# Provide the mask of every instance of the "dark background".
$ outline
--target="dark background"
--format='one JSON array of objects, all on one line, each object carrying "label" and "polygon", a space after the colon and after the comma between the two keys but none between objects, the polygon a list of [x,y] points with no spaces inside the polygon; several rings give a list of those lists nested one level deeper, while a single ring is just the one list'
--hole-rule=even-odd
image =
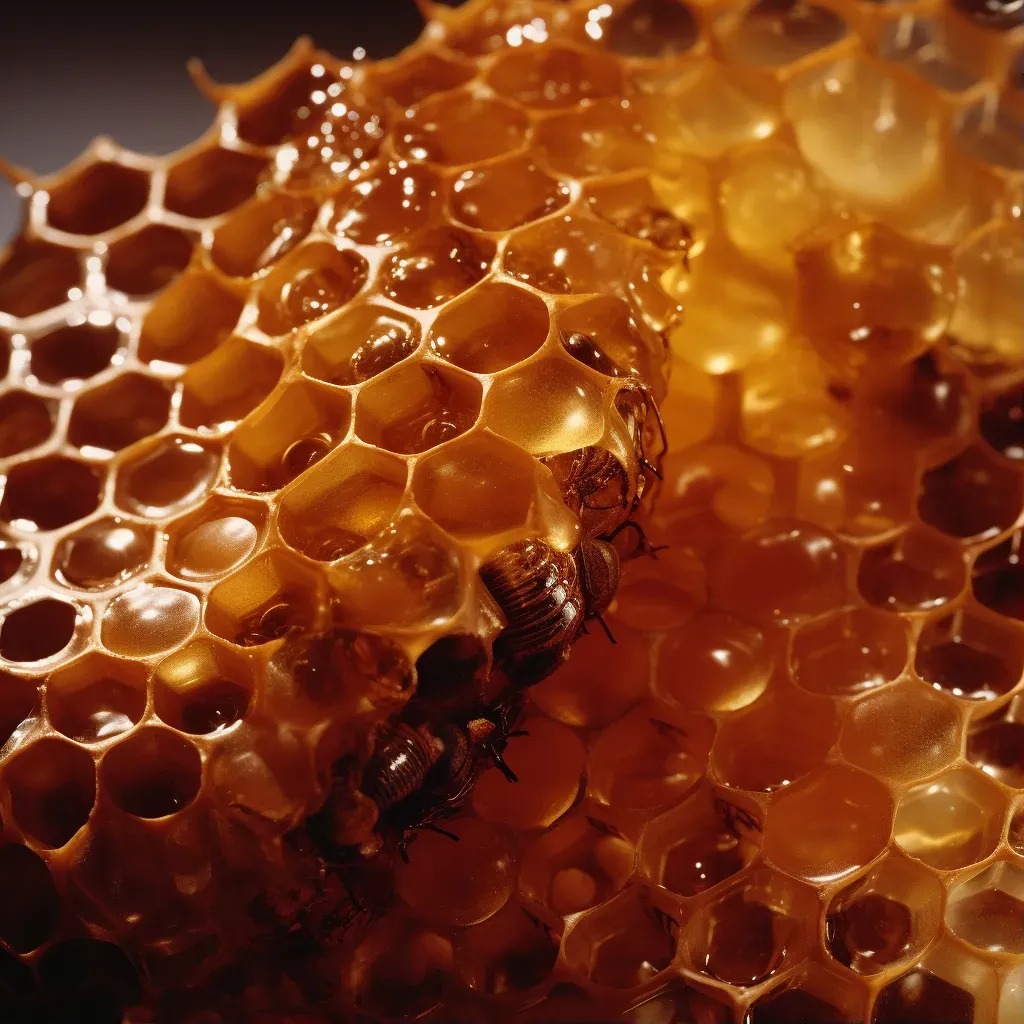
[{"label": "dark background", "polygon": [[[129,148],[146,153],[167,153],[195,139],[210,125],[213,109],[194,87],[184,67],[188,57],[201,57],[214,80],[244,81],[280,58],[299,35],[309,34],[317,45],[341,57],[362,46],[371,58],[390,55],[415,38],[423,24],[412,0],[336,0],[332,4],[293,0],[242,3],[128,0],[67,0],[59,5],[33,0],[0,2],[0,156],[40,174],[56,171],[78,155],[96,135],[107,135]],[[21,203],[6,182],[0,182],[0,245],[17,229]]]}]

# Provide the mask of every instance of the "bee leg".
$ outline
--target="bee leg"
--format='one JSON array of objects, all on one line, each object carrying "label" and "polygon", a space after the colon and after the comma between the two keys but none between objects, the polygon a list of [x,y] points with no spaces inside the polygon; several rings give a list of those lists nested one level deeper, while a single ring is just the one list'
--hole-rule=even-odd
[{"label": "bee leg", "polygon": [[613,644],[617,644],[617,641],[609,627],[600,612],[596,612],[592,615],[598,622],[608,639]]},{"label": "bee leg", "polygon": [[638,540],[638,550],[652,557],[656,557],[656,552],[667,549],[668,545],[652,545],[643,529],[635,520],[627,519],[621,523],[604,538],[607,541],[611,542],[614,538],[627,529],[631,529],[636,532]]},{"label": "bee leg", "polygon": [[643,469],[652,473],[659,481],[663,481],[663,475],[659,468],[656,467],[645,458],[641,460],[640,464]]},{"label": "bee leg", "polygon": [[493,745],[489,743],[485,747],[485,753],[495,767],[500,771],[508,782],[515,783],[519,781],[518,777],[508,765],[503,756]]}]

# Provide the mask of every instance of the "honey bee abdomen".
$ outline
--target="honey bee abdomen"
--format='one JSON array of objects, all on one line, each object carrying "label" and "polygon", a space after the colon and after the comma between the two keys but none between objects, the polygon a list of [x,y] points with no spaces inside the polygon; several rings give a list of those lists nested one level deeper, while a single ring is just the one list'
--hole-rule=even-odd
[{"label": "honey bee abdomen", "polygon": [[375,802],[382,813],[418,790],[441,753],[441,745],[426,734],[407,725],[401,724],[382,736],[374,753],[366,765],[361,788],[363,793]]}]

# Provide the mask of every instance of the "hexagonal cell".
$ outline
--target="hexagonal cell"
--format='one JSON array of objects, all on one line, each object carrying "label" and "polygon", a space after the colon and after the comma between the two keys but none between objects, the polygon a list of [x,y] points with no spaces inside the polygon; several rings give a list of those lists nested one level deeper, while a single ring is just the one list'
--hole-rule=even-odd
[{"label": "hexagonal cell", "polygon": [[359,393],[356,405],[355,428],[359,437],[370,444],[396,453],[410,455],[424,452],[469,430],[479,417],[482,389],[478,381],[453,369],[430,362],[421,362],[393,371],[375,380]]},{"label": "hexagonal cell", "polygon": [[[642,632],[656,634],[678,629],[692,618],[707,601],[707,584],[704,566],[693,552],[676,549],[670,553],[668,548],[656,558],[630,559],[623,567],[614,602],[610,609],[616,620]],[[675,676],[667,665],[668,682],[661,691],[663,696],[673,693]],[[678,698],[674,695],[670,698],[685,702],[685,687],[681,687]],[[661,540],[649,535],[655,545]],[[730,657],[727,652],[724,656],[727,663]]]},{"label": "hexagonal cell", "polygon": [[355,551],[380,532],[395,516],[406,488],[408,470],[404,460],[358,445],[346,445],[327,457],[321,469],[304,477],[287,490],[282,497],[279,518],[279,529],[284,540],[294,548],[319,561],[333,561]]},{"label": "hexagonal cell", "polygon": [[693,969],[733,986],[750,987],[783,972],[806,957],[815,939],[806,925],[818,915],[818,898],[814,889],[759,866],[731,884],[700,912],[690,918],[680,936],[680,952],[684,963]]},{"label": "hexagonal cell", "polygon": [[264,505],[242,500],[215,495],[200,509],[167,527],[168,543],[165,562],[169,571],[187,581],[200,581],[218,578],[241,564],[256,548],[266,525],[267,511]]},{"label": "hexagonal cell", "polygon": [[32,375],[44,384],[62,384],[68,381],[88,379],[106,368],[121,347],[121,334],[114,325],[85,322],[59,328],[31,342],[30,368]]},{"label": "hexagonal cell", "polygon": [[45,442],[51,434],[56,411],[52,403],[28,392],[20,391],[10,391],[0,397],[0,458],[19,454]]},{"label": "hexagonal cell", "polygon": [[676,802],[689,792],[704,774],[714,731],[711,721],[701,716],[682,713],[672,709],[641,705],[617,722],[603,730],[592,743],[590,753],[589,793],[596,800],[613,808],[653,810]]},{"label": "hexagonal cell", "polygon": [[725,14],[717,20],[714,32],[728,62],[780,71],[804,61],[812,55],[836,44],[846,36],[846,27],[842,18],[830,8],[793,2],[775,3],[762,1],[748,5],[735,15]]},{"label": "hexagonal cell", "polygon": [[988,396],[983,402],[979,418],[979,431],[986,442],[1001,455],[1018,463],[1024,460],[1024,386],[1005,392]]},{"label": "hexagonal cell", "polygon": [[938,870],[954,870],[985,859],[994,849],[1000,839],[1005,802],[1002,792],[981,773],[969,768],[958,768],[947,772],[932,781],[920,784],[906,791],[897,809],[894,837],[898,845],[911,856]]},{"label": "hexagonal cell", "polygon": [[678,628],[668,633],[658,650],[655,683],[656,693],[662,698],[692,709],[712,712],[735,711],[752,703],[764,692],[774,669],[774,654],[766,648],[764,635],[754,626],[737,618],[715,612],[701,612]]},{"label": "hexagonal cell", "polygon": [[183,427],[221,429],[234,424],[253,410],[270,395],[282,373],[284,362],[282,355],[276,349],[239,338],[232,338],[186,370],[182,378],[183,389],[178,419]]},{"label": "hexagonal cell", "polygon": [[693,243],[693,237],[689,226],[671,212],[652,188],[650,178],[646,176],[607,184],[594,184],[588,189],[586,201],[590,210],[625,234],[649,243],[663,250],[679,254],[685,259]]},{"label": "hexagonal cell", "polygon": [[987,98],[964,110],[957,119],[955,127],[955,140],[960,151],[985,164],[1011,172],[1019,172],[1024,166],[1024,146],[1021,142],[1022,113],[1008,90],[1004,96]]},{"label": "hexagonal cell", "polygon": [[649,655],[646,638],[638,631],[617,620],[610,624],[617,643],[612,647],[603,632],[596,631],[582,636],[574,642],[571,658],[530,690],[531,701],[552,717],[573,727],[603,727],[618,719],[648,693]]},{"label": "hexagonal cell", "polygon": [[429,342],[432,352],[457,366],[475,373],[496,373],[526,359],[543,345],[549,331],[549,313],[542,300],[524,289],[500,282],[488,282],[440,313],[432,328]]},{"label": "hexagonal cell", "polygon": [[946,909],[945,920],[951,931],[966,942],[978,949],[990,952],[1018,954],[1024,951],[1024,870],[1014,863],[1006,861],[998,861],[967,880],[961,882],[950,892]]},{"label": "hexagonal cell", "polygon": [[500,156],[522,146],[529,121],[520,109],[500,99],[475,95],[471,90],[430,97],[418,106],[412,117],[404,118],[393,143],[398,156],[411,160],[426,160],[438,164],[459,167]]},{"label": "hexagonal cell", "polygon": [[644,829],[639,846],[638,870],[645,878],[684,898],[699,895],[746,868],[757,856],[761,843],[761,825],[759,817],[718,797],[711,786],[702,784],[697,791],[678,806],[649,822]]},{"label": "hexagonal cell", "polygon": [[947,42],[944,23],[939,19],[923,16],[910,19],[895,19],[882,22],[877,48],[879,56],[886,60],[903,65],[942,91],[951,94],[964,94],[979,82],[974,68],[959,60]]},{"label": "hexagonal cell", "polygon": [[143,210],[149,198],[150,180],[147,172],[110,161],[96,161],[76,172],[49,191],[46,213],[49,224],[58,230],[73,234],[88,235],[101,234],[129,220]]},{"label": "hexagonal cell", "polygon": [[502,55],[490,69],[487,78],[496,93],[536,109],[549,109],[575,106],[581,102],[619,95],[622,87],[622,73],[618,64],[613,58],[593,51],[584,51],[556,45],[543,48],[528,47],[513,49]]},{"label": "hexagonal cell", "polygon": [[163,382],[137,373],[125,373],[107,383],[84,393],[76,400],[69,423],[67,436],[70,443],[81,449],[87,449],[90,456],[111,454],[161,430],[168,420],[172,394],[171,388]]},{"label": "hexagonal cell", "polygon": [[[621,377],[638,370],[643,377],[648,373],[652,346],[648,335],[642,332],[627,302],[619,298],[601,294],[559,311],[556,321],[563,347],[573,358],[594,370],[607,376]],[[659,341],[656,346],[663,351],[663,342]]]},{"label": "hexagonal cell", "polygon": [[954,543],[936,532],[920,527],[910,527],[891,542],[864,549],[858,570],[857,583],[861,594],[871,605],[897,612],[921,612],[946,604],[962,592],[965,581],[964,559]]},{"label": "hexagonal cell", "polygon": [[364,285],[368,272],[366,260],[359,254],[349,250],[341,250],[326,242],[312,242],[295,249],[280,260],[263,280],[258,297],[258,326],[270,336],[283,335],[342,306],[352,299]]},{"label": "hexagonal cell", "polygon": [[647,887],[635,886],[579,918],[565,937],[563,945],[565,959],[574,972],[589,978],[593,984],[609,989],[631,989],[645,984],[670,966],[675,954],[678,922],[659,908]]},{"label": "hexagonal cell", "polygon": [[211,274],[197,270],[182,274],[159,296],[146,315],[139,342],[139,357],[142,361],[187,364],[194,362],[211,352],[234,330],[243,306],[243,296],[227,287]]},{"label": "hexagonal cell", "polygon": [[350,399],[347,393],[328,390],[303,382],[296,382],[277,392],[234,431],[229,452],[229,470],[232,482],[238,488],[253,491],[277,490],[317,463],[347,434],[350,421]]},{"label": "hexagonal cell", "polygon": [[0,656],[11,662],[34,662],[43,660],[59,653],[72,642],[79,619],[79,610],[72,604],[51,598],[44,598],[8,611],[0,628]]},{"label": "hexagonal cell", "polygon": [[215,265],[227,274],[237,277],[248,277],[267,267],[290,251],[307,235],[317,215],[317,205],[309,197],[298,197],[282,193],[261,194],[245,203],[219,226],[214,234],[210,254]]},{"label": "hexagonal cell", "polygon": [[154,532],[150,527],[140,526],[118,517],[111,517],[91,523],[65,538],[56,551],[53,562],[54,574],[60,582],[73,587],[85,589],[102,589],[119,584],[148,566],[153,550]]},{"label": "hexagonal cell", "polygon": [[856,56],[809,68],[791,79],[785,91],[784,108],[795,129],[797,143],[805,159],[841,194],[868,206],[904,204],[936,171],[940,154],[938,113],[931,98],[869,59]]},{"label": "hexagonal cell", "polygon": [[908,657],[908,639],[905,625],[899,617],[868,608],[852,608],[839,611],[802,626],[792,637],[791,662],[794,681],[804,689],[829,696],[848,696],[894,681],[903,673]]},{"label": "hexagonal cell", "polygon": [[27,545],[23,547],[11,544],[3,544],[0,548],[0,585],[9,582],[21,573],[23,566],[30,567],[35,560],[36,556],[34,549]]},{"label": "hexagonal cell", "polygon": [[154,708],[160,719],[173,729],[193,735],[206,735],[222,732],[244,718],[252,702],[256,684],[251,663],[247,657],[222,645],[201,639],[160,662],[155,675]]},{"label": "hexagonal cell", "polygon": [[604,30],[607,46],[611,51],[627,57],[646,58],[667,58],[681,55],[694,47],[700,39],[700,26],[689,7],[677,0],[634,0],[610,17]]},{"label": "hexagonal cell", "polygon": [[944,893],[941,881],[932,873],[898,854],[889,854],[871,868],[869,872],[834,895],[826,911],[825,934],[827,951],[839,963],[862,975],[874,975],[918,956],[931,945],[941,928],[941,911]]},{"label": "hexagonal cell", "polygon": [[867,697],[851,709],[844,723],[840,743],[841,752],[853,764],[883,778],[905,781],[930,775],[955,760],[960,746],[960,713],[954,702],[943,696],[923,688],[917,682],[910,681]]},{"label": "hexagonal cell", "polygon": [[220,469],[221,451],[219,446],[178,436],[164,436],[120,465],[114,495],[120,506],[143,517],[162,518],[200,500],[215,483]]},{"label": "hexagonal cell", "polygon": [[371,378],[413,354],[419,346],[421,330],[418,320],[382,305],[365,303],[343,311],[338,317],[332,318],[312,330],[303,349],[302,366],[305,374],[331,384],[352,385]]},{"label": "hexagonal cell", "polygon": [[460,174],[452,185],[450,203],[454,218],[469,227],[488,231],[506,231],[553,213],[570,201],[570,190],[568,186],[545,173],[526,155],[516,155],[475,170],[467,170]]},{"label": "hexagonal cell", "polygon": [[381,93],[403,107],[410,107],[433,94],[450,90],[464,84],[476,75],[473,64],[455,61],[428,50],[384,66],[379,66],[372,71],[372,81]]},{"label": "hexagonal cell", "polygon": [[520,907],[511,903],[489,920],[466,931],[457,940],[455,950],[456,962],[463,979],[470,988],[491,995],[507,995],[535,988],[543,983],[551,972],[557,959],[560,940],[560,925],[549,924]]},{"label": "hexagonal cell", "polygon": [[809,1024],[843,1024],[863,1020],[868,1005],[868,995],[856,981],[812,963],[801,968],[794,977],[789,978],[753,1003],[747,1013],[744,1024],[793,1024],[800,1021]]},{"label": "hexagonal cell", "polygon": [[21,463],[11,468],[8,473],[3,499],[0,503],[0,519],[26,530],[50,530],[67,525],[88,515],[96,509],[100,500],[103,476],[99,469],[73,459],[53,456]]},{"label": "hexagonal cell", "polygon": [[141,986],[138,972],[123,950],[112,943],[79,936],[56,943],[44,951],[36,964],[41,987],[55,1006],[57,1014],[83,1012],[96,1020],[111,1019],[139,1001],[141,997]]},{"label": "hexagonal cell", "polygon": [[60,914],[60,899],[55,885],[45,862],[37,855],[22,845],[11,843],[0,848],[0,928],[0,937],[17,952],[23,954],[31,952],[43,944],[55,930]]},{"label": "hexagonal cell", "polygon": [[[326,89],[335,81],[334,75],[327,73],[324,65],[318,62],[304,60],[300,62],[290,61],[285,67],[278,66],[249,85],[237,101],[237,125],[239,138],[256,146],[276,146],[286,141],[297,132],[302,132],[308,127],[305,123],[316,108],[324,105]],[[314,97],[320,95],[320,102]]]},{"label": "hexagonal cell", "polygon": [[113,653],[132,658],[145,658],[178,646],[194,633],[200,624],[201,604],[199,597],[192,593],[172,586],[140,584],[116,597],[108,606],[101,619],[101,638],[105,647]]},{"label": "hexagonal cell", "polygon": [[188,739],[160,726],[143,726],[106,751],[99,767],[100,793],[123,812],[138,818],[155,819],[175,814],[185,808],[199,793],[202,777],[202,764],[199,752]]},{"label": "hexagonal cell", "polygon": [[147,670],[139,664],[91,652],[83,658],[51,674],[46,680],[46,711],[49,721],[59,732],[80,743],[100,743],[131,730],[143,717],[147,701]]},{"label": "hexagonal cell", "polygon": [[871,1018],[871,1024],[928,1024],[939,1019],[945,1024],[973,1024],[977,1020],[974,995],[969,990],[970,986],[963,988],[921,968],[915,968],[888,984],[878,993]]},{"label": "hexagonal cell", "polygon": [[495,247],[492,241],[457,228],[439,227],[426,230],[408,246],[395,253],[382,267],[381,288],[388,297],[401,304],[416,309],[429,309],[447,302],[483,279],[489,271],[494,257]]},{"label": "hexagonal cell", "polygon": [[418,837],[408,862],[397,865],[395,879],[397,892],[406,903],[425,918],[449,925],[466,926],[480,923],[497,913],[511,896],[515,884],[516,852],[511,834],[495,825],[474,819],[462,819],[447,823],[445,828],[458,837],[457,843],[439,833],[423,831]]},{"label": "hexagonal cell", "polygon": [[11,794],[11,811],[16,822],[31,839],[46,847],[59,848],[67,844],[86,823],[93,807],[96,795],[95,769],[92,756],[80,747],[63,739],[43,738],[22,749],[9,760],[6,767],[6,782]]},{"label": "hexagonal cell", "polygon": [[966,753],[967,760],[990,776],[1013,788],[1024,788],[1024,723],[1021,719],[1024,704],[1018,696],[994,715],[990,715],[971,725],[968,734]]},{"label": "hexagonal cell", "polygon": [[192,235],[166,225],[152,224],[113,244],[108,251],[105,273],[107,285],[132,297],[150,295],[166,286],[180,274],[190,262],[195,240]]},{"label": "hexagonal cell", "polygon": [[23,677],[0,671],[0,748],[17,733],[24,722],[34,716],[38,706],[37,686],[40,680]]},{"label": "hexagonal cell", "polygon": [[651,141],[645,134],[632,107],[626,108],[620,101],[605,100],[546,118],[537,125],[534,131],[534,149],[546,169],[577,178],[634,170],[649,163],[654,155]]},{"label": "hexagonal cell", "polygon": [[1022,533],[1019,529],[1001,543],[981,553],[974,562],[971,573],[971,582],[974,595],[978,602],[1000,615],[1019,620],[1024,620],[1024,610],[1019,599],[1021,570],[1018,553],[1022,538]]},{"label": "hexagonal cell", "polygon": [[971,614],[962,610],[949,616],[926,623],[919,637],[914,669],[923,681],[960,699],[980,701],[995,700],[1015,687],[1024,671],[1024,638],[1015,630],[1002,625],[998,620]]},{"label": "hexagonal cell", "polygon": [[30,241],[21,236],[6,249],[0,262],[0,309],[16,317],[27,317],[66,302],[72,289],[78,289],[82,282],[82,271],[79,254],[75,251],[41,241]]},{"label": "hexagonal cell", "polygon": [[712,761],[715,773],[725,783],[738,789],[769,791],[790,784],[823,763],[836,737],[837,725],[835,708],[831,700],[793,689],[778,691],[773,689],[742,714],[725,719],[715,740]]},{"label": "hexagonal cell", "polygon": [[361,244],[388,245],[426,226],[439,215],[443,183],[435,172],[425,167],[411,166],[403,161],[376,166],[343,187],[333,198],[331,230]]},{"label": "hexagonal cell", "polygon": [[313,574],[298,560],[282,551],[272,551],[252,561],[210,591],[206,613],[206,626],[212,633],[242,646],[256,646],[280,638],[292,626],[311,626],[316,616],[320,592],[323,586],[321,576]]},{"label": "hexagonal cell", "polygon": [[511,738],[503,755],[505,762],[518,778],[518,784],[513,785],[496,766],[479,776],[473,791],[472,804],[475,811],[482,819],[519,831],[551,826],[574,805],[585,783],[586,753],[582,742],[570,728],[544,717],[528,717],[519,727],[525,734]]},{"label": "hexagonal cell", "polygon": [[606,294],[612,282],[626,282],[635,257],[632,249],[624,243],[620,233],[598,221],[578,215],[567,215],[538,223],[515,232],[507,242],[503,260],[504,270],[512,277],[552,294],[584,293]]},{"label": "hexagonal cell", "polygon": [[266,158],[215,146],[202,148],[173,164],[169,169],[165,188],[164,205],[167,210],[189,217],[206,218],[222,214],[244,202],[255,192],[268,163]]}]

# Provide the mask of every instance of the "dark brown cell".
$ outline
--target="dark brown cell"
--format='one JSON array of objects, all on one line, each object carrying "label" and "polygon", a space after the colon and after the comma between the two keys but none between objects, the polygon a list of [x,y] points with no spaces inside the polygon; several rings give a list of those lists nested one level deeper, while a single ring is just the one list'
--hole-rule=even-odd
[{"label": "dark brown cell", "polygon": [[5,377],[9,371],[12,345],[10,336],[5,331],[0,331],[0,378]]},{"label": "dark brown cell", "polygon": [[700,28],[693,14],[682,0],[635,0],[631,4],[618,12],[609,20],[605,32],[608,46],[612,51],[627,57],[652,58],[666,58],[684,53],[693,47],[699,38]]},{"label": "dark brown cell", "polygon": [[941,606],[956,597],[964,587],[965,569],[961,554],[951,541],[917,527],[912,527],[893,541],[866,549],[862,555],[857,577],[858,588],[862,596],[874,606],[900,612],[921,611]]},{"label": "dark brown cell", "polygon": [[0,397],[0,456],[7,457],[18,454],[41,444],[49,438],[53,427],[51,405],[44,399],[23,391],[12,391]]},{"label": "dark brown cell", "polygon": [[120,332],[113,326],[100,327],[86,323],[60,328],[34,341],[31,345],[31,371],[42,383],[59,384],[69,380],[86,379],[98,373],[107,367],[121,344]]},{"label": "dark brown cell", "polygon": [[665,856],[661,880],[661,884],[671,891],[685,897],[697,895],[741,870],[746,863],[737,835],[729,829],[713,828],[704,834],[687,840],[669,849]]},{"label": "dark brown cell", "polygon": [[746,1020],[748,1024],[848,1024],[849,1018],[843,1011],[824,999],[798,988],[788,988],[780,991],[775,991],[760,999],[751,1007]]},{"label": "dark brown cell", "polygon": [[993,721],[983,720],[971,729],[968,738],[966,754],[968,760],[991,776],[1015,788],[1024,788],[1024,723],[1000,718]]},{"label": "dark brown cell", "polygon": [[118,808],[135,817],[150,819],[163,817],[180,811],[194,799],[200,789],[202,768],[199,752],[187,739],[160,727],[149,726],[136,731],[107,752],[100,765],[100,781],[102,790]]},{"label": "dark brown cell", "polygon": [[1024,460],[1024,388],[1018,388],[1011,391],[988,398],[981,408],[979,420],[980,431],[983,437],[993,449],[1007,458],[1017,461]]},{"label": "dark brown cell", "polygon": [[148,200],[150,184],[149,173],[113,162],[101,161],[92,164],[77,172],[50,191],[47,207],[47,218],[50,225],[59,230],[74,234],[89,235],[102,233],[130,219],[142,211]]},{"label": "dark brown cell", "polygon": [[188,265],[193,250],[194,238],[181,230],[164,225],[152,224],[117,242],[110,247],[105,272],[107,285],[130,296],[142,296],[151,294],[166,286]]},{"label": "dark brown cell", "polygon": [[81,1021],[90,1024],[118,1024],[122,1019],[124,1010],[139,1001],[142,993],[138,973],[125,952],[111,943],[88,938],[73,938],[48,948],[38,962],[37,969],[41,986],[56,1004],[56,1019]]},{"label": "dark brown cell", "polygon": [[67,302],[69,290],[80,286],[82,274],[78,252],[55,245],[19,238],[8,250],[0,265],[0,309],[17,317],[26,317]]},{"label": "dark brown cell", "polygon": [[267,165],[266,158],[213,146],[200,149],[172,166],[168,174],[164,203],[165,207],[172,212],[195,218],[207,218],[226,212],[242,203],[254,193]]},{"label": "dark brown cell", "polygon": [[434,94],[453,89],[473,78],[476,72],[472,65],[446,59],[434,53],[426,52],[401,61],[397,65],[387,69],[376,69],[371,76],[373,87],[383,95],[403,107],[409,107]]},{"label": "dark brown cell", "polygon": [[1001,615],[1018,620],[1024,620],[1024,567],[1020,565],[1019,551],[1022,535],[1019,530],[1003,542],[984,552],[977,558],[972,568],[971,579],[975,597],[982,604]]},{"label": "dark brown cell", "polygon": [[119,584],[146,566],[153,547],[152,530],[118,518],[107,518],[90,524],[65,538],[58,549],[53,564],[58,579],[65,584],[86,589],[98,589]]},{"label": "dark brown cell", "polygon": [[874,893],[869,893],[852,900],[835,912],[829,914],[826,920],[826,939],[828,951],[835,960],[847,967],[860,970],[859,964],[867,960],[874,965],[884,966],[899,960],[909,949],[912,936],[912,916],[909,908],[902,903]]},{"label": "dark brown cell", "polygon": [[26,847],[15,843],[0,847],[0,937],[19,953],[28,953],[42,945],[51,935],[57,923],[60,911],[60,902],[56,887],[44,861]]},{"label": "dark brown cell", "polygon": [[55,456],[19,464],[10,470],[0,509],[0,520],[8,522],[23,520],[42,530],[52,530],[85,517],[95,510],[99,503],[102,485],[102,473],[99,469],[71,459]]},{"label": "dark brown cell", "polygon": [[1008,692],[1015,686],[1024,670],[1024,652],[1021,639],[1014,631],[992,622],[964,614],[954,615],[926,623],[919,637],[914,667],[918,675],[928,683],[957,697],[970,700],[992,700]]},{"label": "dark brown cell", "polygon": [[779,946],[780,915],[762,903],[746,899],[741,892],[728,896],[717,904],[711,912],[713,919],[705,966],[707,973],[729,984],[740,986],[754,985],[773,975],[780,968],[786,949]]},{"label": "dark brown cell", "polygon": [[0,655],[11,662],[32,662],[44,659],[64,649],[73,637],[78,618],[78,611],[75,606],[62,601],[46,598],[8,612],[0,629]]},{"label": "dark brown cell", "polygon": [[69,422],[68,435],[69,442],[79,448],[87,447],[115,452],[159,431],[167,421],[170,407],[171,393],[167,385],[158,380],[135,373],[127,373],[108,383],[87,392],[77,399]]},{"label": "dark brown cell", "polygon": [[0,672],[0,748],[7,742],[18,728],[36,710],[38,701],[37,688],[38,680],[28,679],[5,672]]},{"label": "dark brown cell", "polygon": [[973,1024],[975,999],[971,994],[925,970],[916,968],[884,987],[877,997],[871,1019],[871,1024]]}]

